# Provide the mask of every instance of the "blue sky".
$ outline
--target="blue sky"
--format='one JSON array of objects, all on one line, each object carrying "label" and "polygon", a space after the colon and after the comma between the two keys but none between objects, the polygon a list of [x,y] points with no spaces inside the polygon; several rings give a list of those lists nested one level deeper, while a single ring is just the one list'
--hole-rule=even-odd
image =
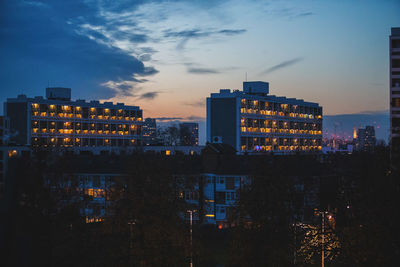
[{"label": "blue sky", "polygon": [[240,88],[246,72],[249,80],[269,80],[272,94],[299,98],[320,103],[324,108],[324,113],[330,115],[388,111],[389,94],[388,85],[388,37],[391,27],[400,26],[400,1],[352,1],[348,0],[326,1],[199,1],[114,1],[104,0],[66,1],[6,0],[0,2],[0,77],[1,81],[0,102],[21,93],[31,96],[43,95],[46,85],[72,87],[73,98],[93,99],[122,102],[143,107],[145,117],[170,117],[184,120],[205,121],[205,97],[221,88]]}]

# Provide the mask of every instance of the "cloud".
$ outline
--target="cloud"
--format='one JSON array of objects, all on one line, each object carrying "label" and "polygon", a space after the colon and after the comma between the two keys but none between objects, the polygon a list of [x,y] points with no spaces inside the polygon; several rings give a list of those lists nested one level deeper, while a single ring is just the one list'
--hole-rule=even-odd
[{"label": "cloud", "polygon": [[246,32],[246,30],[244,29],[233,29],[211,30],[204,30],[196,28],[192,29],[179,31],[175,31],[171,29],[164,30],[164,37],[167,38],[175,39],[180,40],[177,45],[176,48],[178,50],[183,50],[189,40],[194,39],[206,38],[214,36],[222,36],[220,35],[228,36],[232,36],[242,34]]},{"label": "cloud", "polygon": [[172,121],[181,120],[184,118],[180,117],[159,117],[157,118],[153,118],[159,121]]},{"label": "cloud", "polygon": [[302,12],[304,13],[300,13],[294,16],[298,17],[302,17],[311,16],[315,14],[312,12]]},{"label": "cloud", "polygon": [[187,119],[185,120],[194,121],[205,121],[205,117],[195,116],[189,116],[185,118]]},{"label": "cloud", "polygon": [[217,74],[221,72],[217,70],[216,69],[208,68],[200,68],[192,67],[188,67],[187,70],[188,73],[197,74]]},{"label": "cloud", "polygon": [[191,102],[184,102],[183,104],[188,106],[197,107],[204,107],[205,105],[205,100],[203,99],[200,100]]},{"label": "cloud", "polygon": [[142,54],[137,58],[143,62],[146,62],[151,60],[151,54],[145,53],[146,54]]},{"label": "cloud", "polygon": [[148,100],[152,100],[157,97],[160,92],[154,91],[152,92],[147,92],[142,94],[137,98],[139,99]]},{"label": "cloud", "polygon": [[27,5],[37,7],[43,7],[47,8],[50,7],[46,4],[42,2],[38,1],[22,1],[21,4],[23,5]]},{"label": "cloud", "polygon": [[297,63],[303,60],[303,58],[295,58],[290,60],[284,61],[282,62],[269,68],[259,74],[262,75],[268,74],[270,73],[281,69],[284,68],[288,67]]},{"label": "cloud", "polygon": [[[27,94],[41,95],[48,81],[54,86],[63,86],[72,88],[73,97],[87,99],[108,99],[118,95],[126,96],[136,94],[135,84],[143,82],[147,80],[138,78],[154,75],[159,71],[151,66],[147,66],[130,52],[114,45],[114,35],[107,31],[108,24],[103,17],[99,17],[99,6],[87,1],[67,1],[56,0],[47,2],[48,8],[43,8],[38,13],[36,8],[31,7],[32,3],[37,5],[37,1],[20,6],[17,1],[4,1],[0,10],[1,23],[0,34],[0,71],[0,78],[7,89],[2,91],[1,95],[11,95],[16,91],[30,89]],[[136,41],[140,43],[145,41],[146,36],[134,32],[130,34],[124,33],[119,37],[128,39],[128,43]],[[21,73],[25,74],[21,80]]]},{"label": "cloud", "polygon": [[222,30],[218,31],[218,33],[228,35],[236,35],[241,34],[246,32],[246,30],[244,29],[238,29],[234,30],[224,29],[226,30]]}]

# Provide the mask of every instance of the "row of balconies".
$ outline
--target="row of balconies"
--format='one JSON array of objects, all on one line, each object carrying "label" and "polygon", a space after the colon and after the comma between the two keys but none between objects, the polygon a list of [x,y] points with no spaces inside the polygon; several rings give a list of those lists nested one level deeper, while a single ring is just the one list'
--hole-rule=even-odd
[{"label": "row of balconies", "polygon": [[268,128],[263,128],[245,127],[241,127],[241,132],[244,133],[272,133],[291,134],[301,134],[318,135],[322,135],[322,131],[320,130],[306,130],[292,129],[288,129]]},{"label": "row of balconies", "polygon": [[49,129],[43,128],[45,129],[32,128],[32,133],[35,134],[69,134],[98,135],[135,135],[140,134],[140,132],[135,130],[136,131],[122,131],[96,130],[83,130],[63,129],[57,129],[59,130],[53,129]]},{"label": "row of balconies", "polygon": [[94,115],[98,115],[119,116],[134,116],[141,117],[141,110],[114,109],[106,108],[86,107],[66,105],[44,104],[32,103],[31,108],[32,110],[42,112],[55,112],[59,113],[63,112],[68,113],[88,113]]},{"label": "row of balconies", "polygon": [[83,116],[82,114],[64,113],[44,112],[32,111],[32,115],[35,117],[40,117],[61,118],[68,118],[87,119],[108,120],[132,121],[142,121],[142,117],[135,117],[125,116],[127,117],[119,116],[111,116],[95,115],[91,115]]},{"label": "row of balconies", "polygon": [[138,140],[130,138],[131,139],[99,138],[80,138],[74,137],[76,138],[64,137],[47,137],[43,138],[35,137],[31,137],[31,144],[35,147],[39,146],[44,147],[51,146],[49,147],[62,146],[66,147],[83,146],[125,146],[134,145],[138,144]]},{"label": "row of balconies", "polygon": [[278,103],[261,101],[257,100],[251,100],[241,99],[241,108],[250,108],[264,110],[285,111],[290,112],[305,113],[309,112],[310,113],[321,114],[322,110],[322,108],[318,107],[318,108],[306,106],[301,106],[290,104]]},{"label": "row of balconies", "polygon": [[242,151],[255,151],[259,152],[286,151],[294,151],[292,152],[299,151],[318,151],[322,150],[322,146],[300,146],[296,145],[290,146],[271,146],[273,145],[261,146],[257,145],[249,147],[245,145],[242,145],[241,148]]},{"label": "row of balconies", "polygon": [[301,113],[286,112],[278,111],[262,110],[245,108],[241,108],[241,113],[244,114],[253,114],[269,116],[274,116],[287,117],[294,118],[313,119],[322,119],[322,115],[305,114]]}]

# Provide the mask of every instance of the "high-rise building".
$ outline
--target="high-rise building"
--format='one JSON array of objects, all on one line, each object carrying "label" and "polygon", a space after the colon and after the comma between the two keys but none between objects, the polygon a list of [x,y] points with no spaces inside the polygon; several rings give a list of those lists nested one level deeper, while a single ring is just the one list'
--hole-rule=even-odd
[{"label": "high-rise building", "polygon": [[9,117],[10,123],[10,143],[35,147],[79,147],[94,146],[98,147],[105,146],[131,146],[140,144],[142,137],[142,110],[136,106],[126,106],[122,103],[113,104],[112,102],[105,102],[93,101],[87,102],[84,100],[71,101],[71,88],[46,88],[46,94],[47,98],[39,97],[29,98],[24,95],[20,95],[16,98],[8,98],[4,105],[4,114]]},{"label": "high-rise building", "polygon": [[2,146],[7,145],[9,138],[9,121],[8,117],[2,116],[0,116],[0,146]]},{"label": "high-rise building", "polygon": [[400,159],[400,28],[391,28],[390,45],[390,137],[392,157],[392,162]]},{"label": "high-rise building", "polygon": [[179,123],[179,132],[180,144],[183,146],[197,146],[199,143],[199,137],[198,130],[199,128],[198,123],[183,122],[185,123]]},{"label": "high-rise building", "polygon": [[371,151],[375,148],[376,142],[375,131],[374,126],[366,126],[365,129],[363,128],[358,129],[357,137],[356,142],[356,146],[357,150],[366,151]]},{"label": "high-rise building", "polygon": [[155,145],[157,142],[157,128],[156,119],[148,118],[147,117],[144,121],[143,126],[143,145]]},{"label": "high-rise building", "polygon": [[280,97],[269,95],[269,84],[266,82],[243,82],[243,91],[226,89],[221,89],[219,93],[213,93],[207,99],[207,142],[220,142],[228,144],[234,147],[239,153],[270,152],[288,153],[298,151],[318,151],[322,150],[322,108],[316,103],[306,102],[302,100],[292,98]]}]

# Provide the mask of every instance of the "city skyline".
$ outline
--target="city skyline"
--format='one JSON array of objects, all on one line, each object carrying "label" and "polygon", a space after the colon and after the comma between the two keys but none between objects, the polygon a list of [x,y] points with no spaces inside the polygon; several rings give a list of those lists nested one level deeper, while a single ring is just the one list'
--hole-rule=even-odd
[{"label": "city skyline", "polygon": [[[29,96],[42,95],[45,87],[50,86],[72,87],[73,99],[94,99],[104,101],[122,102],[143,108],[144,117],[151,117],[201,122],[205,120],[205,98],[212,92],[216,92],[221,88],[240,89],[244,79],[268,81],[271,86],[271,94],[304,99],[319,103],[324,109],[324,115],[375,113],[387,112],[389,105],[389,75],[388,42],[390,28],[400,24],[399,3],[395,1],[362,1],[321,2],[305,1],[300,4],[293,1],[115,1],[87,1],[78,4],[61,1],[13,1],[1,3],[0,29],[2,61],[0,65],[3,88],[0,94],[1,102],[22,93]],[[200,137],[205,129],[200,129]]]}]

